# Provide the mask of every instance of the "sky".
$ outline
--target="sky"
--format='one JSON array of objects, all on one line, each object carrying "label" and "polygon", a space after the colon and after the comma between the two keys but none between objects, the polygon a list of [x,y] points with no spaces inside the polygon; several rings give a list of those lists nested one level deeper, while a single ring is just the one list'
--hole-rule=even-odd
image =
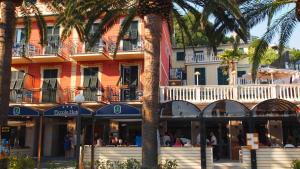
[{"label": "sky", "polygon": [[[288,44],[290,48],[295,48],[300,49],[300,23],[298,23],[292,35],[290,41],[289,39],[289,44]],[[250,31],[251,35],[261,37],[263,35],[267,28],[267,23],[265,22],[262,23],[256,26]],[[274,44],[278,44],[278,37],[279,36],[275,37],[272,43]]]},{"label": "sky", "polygon": [[[287,47],[294,48],[300,49],[300,22],[298,22],[290,39]],[[265,19],[265,21],[257,25],[253,28],[250,31],[250,32],[252,36],[256,36],[260,37],[266,32],[267,28],[267,22]],[[281,16],[288,11],[294,8],[296,6],[293,4],[289,4],[291,5],[286,5],[278,14],[274,16],[273,20],[277,19],[280,15]],[[272,44],[278,44],[278,34],[280,33],[277,33],[277,36],[273,39]]]}]

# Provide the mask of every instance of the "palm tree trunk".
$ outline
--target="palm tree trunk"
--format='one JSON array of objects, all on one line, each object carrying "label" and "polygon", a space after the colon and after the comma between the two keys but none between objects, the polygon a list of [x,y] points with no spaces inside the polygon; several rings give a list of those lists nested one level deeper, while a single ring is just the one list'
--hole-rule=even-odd
[{"label": "palm tree trunk", "polygon": [[[0,35],[0,111],[0,126],[7,125],[7,115],[9,108],[9,100],[10,88],[11,68],[11,62],[12,50],[13,40],[15,29],[16,20],[15,15],[15,5],[13,1],[9,0],[6,0],[1,2],[1,8]],[[6,162],[0,162],[0,168],[2,169],[6,169],[7,167]]]},{"label": "palm tree trunk", "polygon": [[159,77],[160,55],[160,46],[161,34],[162,20],[160,16],[153,14],[149,14],[144,17],[145,29],[145,44],[144,73],[144,88],[143,101],[142,138],[142,146],[143,144],[142,153],[142,169],[158,168],[158,150],[157,133],[159,117]]},{"label": "palm tree trunk", "polygon": [[296,16],[299,22],[300,22],[300,0],[297,0],[296,5]]}]

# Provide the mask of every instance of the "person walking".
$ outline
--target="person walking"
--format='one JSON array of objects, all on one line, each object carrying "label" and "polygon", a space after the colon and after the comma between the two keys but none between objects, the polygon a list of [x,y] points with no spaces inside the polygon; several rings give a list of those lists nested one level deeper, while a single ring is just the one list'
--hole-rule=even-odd
[{"label": "person walking", "polygon": [[64,138],[64,145],[65,159],[70,158],[71,145],[70,132],[67,132],[67,133]]},{"label": "person walking", "polygon": [[219,155],[217,143],[217,140],[213,132],[211,132],[210,135],[211,139],[210,137],[210,143],[213,149],[213,156],[214,160],[217,160],[215,161],[219,160]]}]

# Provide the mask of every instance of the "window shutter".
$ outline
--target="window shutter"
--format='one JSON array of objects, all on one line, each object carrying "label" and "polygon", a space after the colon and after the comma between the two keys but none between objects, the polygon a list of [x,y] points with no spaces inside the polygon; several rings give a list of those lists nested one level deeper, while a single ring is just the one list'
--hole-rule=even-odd
[{"label": "window shutter", "polygon": [[16,81],[14,89],[19,90],[23,87],[23,79],[17,79],[17,81]]},{"label": "window shutter", "polygon": [[96,89],[98,86],[98,77],[96,76],[94,76],[89,79],[91,79],[90,82],[90,88]]},{"label": "window shutter", "polygon": [[57,79],[55,78],[51,78],[49,81],[49,88],[52,89],[57,89]]},{"label": "window shutter", "polygon": [[42,89],[48,89],[49,88],[50,80],[49,79],[45,79],[43,80]]}]

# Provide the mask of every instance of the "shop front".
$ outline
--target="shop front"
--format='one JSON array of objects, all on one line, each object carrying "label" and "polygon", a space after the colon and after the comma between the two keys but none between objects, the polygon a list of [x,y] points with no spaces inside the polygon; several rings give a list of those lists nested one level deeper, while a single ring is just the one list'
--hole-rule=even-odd
[{"label": "shop front", "polygon": [[[258,149],[254,150],[256,155],[254,161],[256,161],[255,168],[268,168],[275,169],[279,168],[286,169],[290,168],[293,160],[300,160],[300,148],[299,150],[300,142],[300,131],[299,114],[297,105],[288,101],[280,99],[270,99],[256,105],[252,110],[253,123],[255,124],[254,132],[258,134]],[[241,153],[241,163],[242,167],[247,168],[253,168],[253,165],[251,165],[251,161],[253,161],[253,156],[251,159],[250,151],[247,147],[243,147]]]},{"label": "shop front", "polygon": [[[195,169],[200,167],[202,162],[201,159],[201,154],[200,154],[202,147],[200,147],[200,136],[204,133],[201,133],[201,125],[200,121],[201,111],[197,106],[189,102],[176,100],[162,104],[160,115],[160,124],[159,128],[160,138],[160,160],[176,160],[178,164],[178,168],[186,168]],[[207,168],[213,168],[213,157],[212,150],[211,146],[208,146],[205,151],[206,161],[205,161]]]},{"label": "shop front", "polygon": [[11,106],[9,107],[8,118],[8,126],[10,126],[11,130],[10,139],[11,155],[14,156],[37,156],[38,142],[38,135],[39,123],[40,115],[38,111],[24,106]]},{"label": "shop front", "polygon": [[[75,156],[75,149],[77,136],[76,127],[78,120],[83,121],[88,120],[86,119],[91,119],[92,115],[92,111],[88,109],[78,105],[74,104],[64,104],[66,105],[61,105],[51,108],[47,110],[43,113],[43,118],[44,123],[43,124],[44,128],[43,133],[43,144],[42,153],[44,157],[64,157],[66,154],[64,146],[66,136],[70,139],[71,143],[70,148],[71,146],[71,151],[68,157],[73,159]],[[80,132],[83,129],[80,127]]]}]

